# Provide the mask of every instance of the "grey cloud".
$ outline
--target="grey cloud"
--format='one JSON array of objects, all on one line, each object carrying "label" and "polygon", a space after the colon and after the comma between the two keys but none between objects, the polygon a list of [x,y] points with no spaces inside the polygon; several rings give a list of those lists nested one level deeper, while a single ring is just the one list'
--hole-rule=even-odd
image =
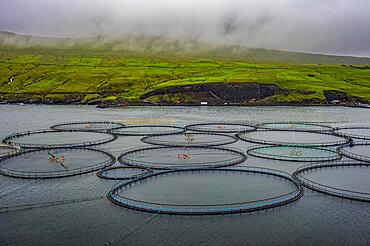
[{"label": "grey cloud", "polygon": [[51,36],[87,36],[104,35],[108,36],[137,35],[151,35],[182,39],[192,39],[204,41],[274,49],[370,56],[370,1],[366,0],[200,0],[98,0],[94,1],[88,0],[0,0],[1,5],[0,14],[0,29],[28,34]]}]

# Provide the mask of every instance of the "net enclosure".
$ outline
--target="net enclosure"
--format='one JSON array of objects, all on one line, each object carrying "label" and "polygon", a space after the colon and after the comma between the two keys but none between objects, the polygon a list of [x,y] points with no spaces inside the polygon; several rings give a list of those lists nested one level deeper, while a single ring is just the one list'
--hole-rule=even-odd
[{"label": "net enclosure", "polygon": [[370,162],[370,142],[369,142],[365,144],[360,144],[350,145],[339,148],[339,152],[343,155],[347,157],[352,159],[361,161]]},{"label": "net enclosure", "polygon": [[341,158],[341,155],[337,153],[337,151],[332,149],[316,147],[299,146],[289,145],[278,145],[268,146],[264,145],[262,146],[254,146],[247,149],[247,153],[250,155],[261,158],[269,159],[286,161],[309,162],[321,162],[337,160]]},{"label": "net enclosure", "polygon": [[292,179],[288,173],[270,169],[248,167],[241,169],[223,169],[225,168],[211,169],[173,170],[158,172],[126,182],[114,188],[109,192],[108,197],[113,203],[128,208],[148,212],[165,214],[188,215],[212,215],[250,212],[277,207],[297,200],[303,195],[303,191],[299,183]]},{"label": "net enclosure", "polygon": [[113,166],[115,167],[110,167],[100,170],[97,174],[98,177],[106,179],[119,180],[128,180],[135,179],[142,176],[150,174],[154,171],[153,170],[141,168],[124,166]]},{"label": "net enclosure", "polygon": [[202,132],[215,133],[236,133],[242,131],[252,131],[256,129],[254,126],[248,124],[230,123],[200,123],[198,124],[191,124],[187,126],[186,127],[187,130],[192,131]]},{"label": "net enclosure", "polygon": [[122,128],[117,129],[113,129],[111,132],[116,135],[127,136],[150,136],[180,133],[184,132],[186,130],[182,127],[169,125],[134,125],[130,126],[126,126]]},{"label": "net enclosure", "polygon": [[[325,194],[341,198],[365,202],[370,202],[370,195],[368,183],[368,178],[370,174],[370,163],[366,162],[350,161],[339,161],[337,162],[332,162],[306,165],[299,168],[293,173],[293,177],[304,186],[309,189]],[[351,180],[347,178],[351,176]]]},{"label": "net enclosure", "polygon": [[239,140],[235,137],[227,135],[211,133],[191,133],[185,132],[187,133],[174,134],[155,136],[150,136],[142,138],[141,141],[148,144],[158,145],[165,146],[188,146],[186,147],[195,146],[199,147],[216,146],[225,145],[234,143]]},{"label": "net enclosure", "polygon": [[72,122],[59,124],[51,126],[51,129],[55,130],[68,131],[107,131],[124,127],[124,125],[120,123],[116,122],[102,121],[82,121],[80,122]]},{"label": "net enclosure", "polygon": [[47,149],[27,150],[11,156],[6,157],[0,161],[0,173],[3,175],[20,178],[31,178],[35,179],[44,178],[57,178],[77,175],[92,172],[112,165],[115,161],[115,157],[108,152],[95,148],[87,147],[85,148],[69,148]]},{"label": "net enclosure", "polygon": [[77,131],[65,131],[43,130],[39,130],[35,131],[30,131],[18,133],[13,134],[6,137],[3,142],[7,144],[17,145],[23,148],[49,148],[72,147],[80,147],[91,146],[105,143],[109,142],[114,141],[117,137],[111,134],[99,132]]},{"label": "net enclosure", "polygon": [[339,135],[348,137],[356,139],[369,140],[370,140],[370,126],[351,126],[353,127],[348,127],[336,128],[335,133]]},{"label": "net enclosure", "polygon": [[247,158],[244,153],[236,149],[217,147],[169,147],[152,146],[146,147],[132,149],[125,152],[118,157],[118,161],[122,164],[144,168],[159,169],[182,169],[219,167],[230,166],[244,162]]},{"label": "net enclosure", "polygon": [[272,145],[284,145],[324,147],[329,146],[338,146],[346,144],[350,142],[350,139],[345,137],[329,133],[319,132],[293,131],[269,130],[257,130],[259,131],[247,132],[241,132],[236,135],[241,139],[245,141],[254,143]]},{"label": "net enclosure", "polygon": [[293,122],[272,122],[262,123],[257,125],[257,128],[261,129],[276,130],[284,130],[289,131],[287,130],[296,131],[332,131],[333,129],[332,127],[325,125],[317,123],[305,122],[297,122],[291,121]]}]

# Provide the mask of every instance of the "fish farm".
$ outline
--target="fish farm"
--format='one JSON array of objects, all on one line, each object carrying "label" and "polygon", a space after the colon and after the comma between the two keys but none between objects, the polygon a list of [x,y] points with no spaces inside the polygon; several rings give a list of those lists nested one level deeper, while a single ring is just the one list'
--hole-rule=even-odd
[{"label": "fish farm", "polygon": [[[256,125],[235,123],[201,123],[182,126],[168,125],[127,125],[111,121],[82,121],[78,122],[56,124],[45,130],[34,130],[7,135],[0,146],[0,174],[8,177],[39,180],[62,178],[92,173],[102,180],[115,180],[115,184],[105,196],[111,202],[126,209],[159,214],[178,215],[215,215],[241,213],[249,213],[262,210],[269,210],[296,202],[304,196],[305,188],[331,196],[365,202],[370,202],[370,196],[367,192],[335,187],[311,178],[313,172],[318,173],[324,169],[327,174],[334,168],[345,170],[352,168],[369,168],[370,164],[369,148],[370,142],[355,143],[354,139],[366,140],[369,136],[368,128],[360,127],[333,128],[329,125],[300,122],[261,123]],[[291,173],[271,168],[256,167],[248,165],[249,159],[254,157],[260,162],[268,160],[306,163]],[[90,147],[97,145],[104,147],[108,142],[111,146],[123,140],[118,146],[135,137],[139,146],[134,148],[122,148],[120,154],[116,155],[103,148]],[[247,146],[243,149],[234,147],[236,143]]]},{"label": "fish farm", "polygon": [[[262,217],[267,225],[270,220],[280,221],[281,216],[298,216],[308,208],[320,213],[313,204],[318,199],[325,207],[342,206],[360,207],[365,213],[370,201],[368,178],[370,174],[370,144],[368,128],[363,125],[340,124],[335,122],[267,121],[254,122],[250,120],[230,122],[213,121],[192,123],[188,120],[175,121],[171,118],[161,124],[152,124],[158,120],[145,119],[148,124],[137,124],[137,114],[132,115],[133,120],[122,118],[89,118],[85,121],[57,122],[30,125],[29,129],[9,125],[0,146],[0,180],[10,188],[0,191],[0,215],[4,217],[25,216],[44,211],[59,214],[58,209],[65,214],[72,213],[74,217],[85,213],[93,223],[108,225],[111,221],[115,221],[109,230],[124,222],[128,235],[139,233],[148,224],[152,224],[151,230],[155,230],[158,225],[157,221],[169,223],[185,221],[193,226],[214,221],[237,220],[241,223],[257,221]],[[126,217],[138,222],[131,230],[129,221],[122,222]],[[118,236],[111,235],[113,242],[120,240]]]}]

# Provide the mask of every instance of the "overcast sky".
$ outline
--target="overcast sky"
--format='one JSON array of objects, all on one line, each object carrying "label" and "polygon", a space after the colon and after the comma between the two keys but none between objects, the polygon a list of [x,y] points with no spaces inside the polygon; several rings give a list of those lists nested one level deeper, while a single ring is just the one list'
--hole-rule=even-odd
[{"label": "overcast sky", "polygon": [[0,29],[26,34],[53,36],[136,35],[147,34],[175,38],[198,39],[202,41],[213,41],[254,47],[338,54],[347,54],[365,56],[370,56],[370,0],[0,0]]}]

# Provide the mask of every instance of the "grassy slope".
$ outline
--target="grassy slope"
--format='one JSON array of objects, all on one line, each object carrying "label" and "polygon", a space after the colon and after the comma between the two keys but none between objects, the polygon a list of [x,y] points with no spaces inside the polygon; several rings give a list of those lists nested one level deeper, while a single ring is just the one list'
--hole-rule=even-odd
[{"label": "grassy slope", "polygon": [[[50,98],[62,100],[72,96],[64,93],[85,93],[85,101],[120,98],[131,101],[138,101],[139,96],[149,91],[169,86],[199,83],[226,82],[246,82],[269,83],[275,84],[285,89],[312,91],[316,93],[308,95],[293,93],[287,96],[278,96],[267,100],[271,101],[288,102],[314,98],[323,99],[323,90],[340,90],[355,96],[370,100],[370,69],[361,69],[338,64],[370,64],[370,59],[349,57],[336,57],[289,52],[273,51],[235,47],[211,46],[194,42],[171,41],[153,38],[130,38],[123,40],[102,40],[98,39],[78,40],[55,40],[17,36],[10,34],[5,36],[0,34],[0,67],[0,92],[21,93],[30,93],[41,92]],[[14,81],[9,84],[9,78],[15,75]],[[308,77],[312,72],[316,77]]]}]

